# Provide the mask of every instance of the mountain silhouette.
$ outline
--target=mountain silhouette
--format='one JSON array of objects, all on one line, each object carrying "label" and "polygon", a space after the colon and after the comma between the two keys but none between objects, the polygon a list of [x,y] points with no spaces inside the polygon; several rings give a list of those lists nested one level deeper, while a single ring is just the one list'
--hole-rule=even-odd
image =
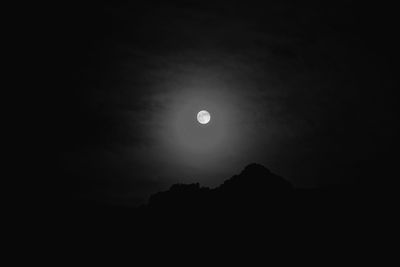
[{"label": "mountain silhouette", "polygon": [[152,210],[159,212],[184,211],[187,213],[204,214],[210,214],[222,210],[225,212],[234,212],[249,211],[263,207],[273,210],[281,210],[283,206],[287,206],[292,197],[294,188],[291,182],[273,173],[265,167],[259,164],[253,163],[244,168],[241,173],[232,177],[219,186],[213,189],[202,187],[197,183],[193,184],[174,184],[169,190],[158,193],[150,197],[148,207]]},{"label": "mountain silhouette", "polygon": [[156,193],[150,197],[148,203],[139,207],[115,206],[87,201],[77,201],[68,209],[58,209],[50,211],[45,215],[46,221],[56,223],[46,224],[46,231],[59,233],[56,238],[60,240],[80,240],[83,236],[91,244],[116,244],[122,241],[136,242],[140,244],[150,242],[152,246],[158,243],[151,240],[164,240],[168,246],[177,240],[181,240],[181,244],[203,241],[209,245],[217,240],[221,243],[215,243],[216,249],[224,247],[231,251],[241,252],[249,244],[256,244],[255,240],[266,242],[284,252],[289,244],[296,244],[296,249],[302,246],[304,242],[311,241],[315,244],[330,244],[334,240],[341,242],[351,236],[349,244],[356,239],[362,242],[370,235],[364,235],[377,227],[373,220],[374,218],[384,222],[379,229],[386,229],[395,214],[392,200],[387,197],[389,191],[379,191],[370,187],[361,187],[357,185],[341,185],[311,188],[296,188],[292,183],[259,164],[248,164],[239,174],[233,176],[215,188],[202,187],[199,183],[187,184],[174,184],[168,190]]},{"label": "mountain silhouette", "polygon": [[334,220],[348,216],[353,218],[361,213],[366,214],[375,210],[381,210],[392,202],[394,186],[390,188],[375,184],[348,184],[332,185],[323,187],[303,188],[295,187],[290,181],[274,173],[264,166],[256,163],[248,164],[239,174],[234,175],[215,188],[202,187],[199,183],[187,184],[174,184],[167,190],[153,194],[145,205],[138,207],[107,205],[107,203],[92,202],[88,199],[73,201],[69,210],[71,217],[112,217],[117,221],[120,216],[128,223],[132,218],[143,218],[155,216],[168,217],[172,214],[177,217],[187,214],[198,217],[210,217],[230,214],[235,216],[243,214],[259,217],[266,217],[295,218],[299,221],[311,220],[316,217],[321,218],[330,218]]},{"label": "mountain silhouette", "polygon": [[274,174],[268,169],[262,165],[254,163],[245,167],[245,169],[238,175],[236,175],[231,178],[227,180],[220,186],[215,189],[219,192],[222,192],[230,194],[247,194],[263,196],[268,197],[273,196],[277,196],[283,193],[287,193],[292,191],[293,187],[291,183],[283,178],[279,176]]}]

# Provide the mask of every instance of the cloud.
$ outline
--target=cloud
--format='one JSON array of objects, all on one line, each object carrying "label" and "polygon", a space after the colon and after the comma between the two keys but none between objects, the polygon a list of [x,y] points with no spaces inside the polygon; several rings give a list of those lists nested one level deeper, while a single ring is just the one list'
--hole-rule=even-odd
[{"label": "cloud", "polygon": [[[360,126],[368,124],[387,112],[366,110],[375,103],[374,90],[364,88],[389,86],[383,83],[373,57],[367,50],[362,39],[353,33],[351,14],[345,8],[342,16],[335,16],[342,9],[340,5],[327,8],[323,6],[295,5],[267,2],[264,7],[230,4],[224,5],[200,3],[196,6],[163,4],[157,7],[153,6],[106,8],[107,19],[112,21],[105,37],[92,40],[94,48],[83,51],[78,55],[90,54],[88,63],[77,67],[73,87],[63,90],[64,101],[62,118],[65,150],[70,151],[68,164],[79,166],[81,158],[86,158],[92,162],[88,167],[76,167],[76,171],[102,177],[111,184],[116,175],[124,183],[131,180],[132,190],[142,191],[140,183],[159,177],[168,183],[181,179],[204,180],[222,179],[250,161],[260,162],[291,178],[295,175],[301,176],[300,182],[314,183],[308,171],[317,166],[328,169],[331,159],[355,157],[366,152],[362,144],[370,138]],[[206,134],[195,131],[196,124],[185,123],[205,105],[209,105],[210,111],[222,119],[218,127]],[[133,177],[132,173],[141,173],[140,177]]]}]

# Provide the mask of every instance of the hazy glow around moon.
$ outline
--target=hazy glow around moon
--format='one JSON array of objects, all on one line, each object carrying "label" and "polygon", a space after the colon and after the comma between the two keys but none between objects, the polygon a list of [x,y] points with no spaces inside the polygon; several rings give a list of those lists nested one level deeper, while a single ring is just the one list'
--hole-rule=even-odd
[{"label": "hazy glow around moon", "polygon": [[[160,141],[158,151],[160,159],[168,166],[174,165],[174,169],[180,171],[171,173],[171,179],[180,179],[187,182],[195,182],[198,177],[205,185],[216,186],[231,174],[230,166],[241,166],[250,160],[243,160],[243,155],[249,154],[237,152],[245,150],[248,141],[244,138],[247,134],[245,125],[247,113],[241,91],[233,86],[228,88],[224,83],[208,82],[200,86],[185,82],[180,86],[174,83],[172,90],[177,90],[171,92],[167,99],[161,96],[155,100],[166,108],[154,115],[154,125],[161,125],[152,131],[155,139]],[[208,123],[202,124],[197,117],[201,111],[206,111],[210,117]],[[195,81],[200,84],[199,79],[190,78],[190,82]]]},{"label": "hazy glow around moon", "polygon": [[199,112],[198,111],[197,118],[198,122],[202,124],[207,124],[210,120],[211,116],[210,118],[210,113],[208,111],[204,110],[203,110]]}]

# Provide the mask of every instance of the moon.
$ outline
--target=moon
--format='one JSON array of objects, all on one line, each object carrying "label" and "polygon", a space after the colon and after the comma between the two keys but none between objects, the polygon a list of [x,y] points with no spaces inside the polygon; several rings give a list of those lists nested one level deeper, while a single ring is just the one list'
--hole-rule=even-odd
[{"label": "moon", "polygon": [[211,117],[209,112],[205,110],[201,110],[197,115],[197,119],[200,124],[205,124],[209,123]]}]

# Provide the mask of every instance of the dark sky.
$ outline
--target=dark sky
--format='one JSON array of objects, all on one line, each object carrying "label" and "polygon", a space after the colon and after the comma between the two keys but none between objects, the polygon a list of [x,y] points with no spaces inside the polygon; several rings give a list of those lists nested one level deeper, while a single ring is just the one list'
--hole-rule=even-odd
[{"label": "dark sky", "polygon": [[[197,183],[208,186],[216,186],[252,162],[261,163],[300,186],[318,186],[330,184],[359,182],[368,167],[380,168],[387,164],[395,134],[394,99],[391,94],[396,86],[397,49],[394,11],[391,7],[361,6],[351,1],[336,1],[330,4],[318,1],[295,3],[280,1],[263,1],[263,5],[245,1],[238,5],[229,1],[208,4],[204,1],[161,2],[147,1],[133,1],[125,5],[65,6],[56,8],[53,15],[59,22],[49,34],[56,36],[50,46],[54,55],[56,79],[51,97],[52,110],[53,144],[57,154],[59,179],[65,181],[74,196],[133,202],[176,182]],[[196,113],[202,109],[210,111],[213,122],[202,128],[196,121]]]}]

